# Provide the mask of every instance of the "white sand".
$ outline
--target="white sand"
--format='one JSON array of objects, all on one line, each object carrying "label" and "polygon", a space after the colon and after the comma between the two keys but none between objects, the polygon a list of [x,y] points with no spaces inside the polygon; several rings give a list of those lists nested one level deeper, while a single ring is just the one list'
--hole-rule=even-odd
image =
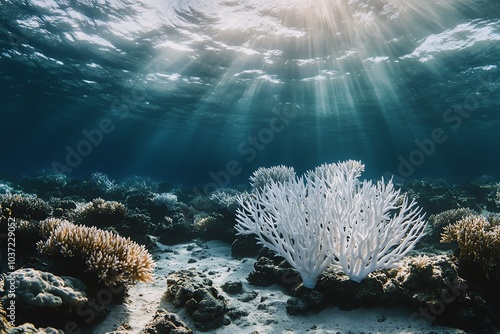
[{"label": "white sand", "polygon": [[[350,333],[417,333],[456,334],[465,332],[456,329],[434,326],[420,322],[410,322],[410,315],[417,310],[400,307],[388,308],[358,309],[350,311],[342,311],[337,308],[328,308],[318,313],[304,316],[289,316],[286,312],[286,302],[290,297],[284,290],[275,285],[266,288],[249,285],[245,278],[251,272],[255,259],[235,259],[231,257],[230,245],[216,241],[201,243],[188,252],[187,247],[194,244],[182,244],[171,247],[160,245],[161,249],[170,251],[161,253],[161,259],[157,261],[156,278],[152,284],[138,284],[131,289],[129,300],[125,304],[114,307],[107,317],[92,333],[101,334],[113,330],[127,322],[132,328],[132,332],[137,333],[152,319],[157,309],[161,307],[178,314],[185,323],[198,333],[184,309],[175,309],[162,298],[166,289],[166,276],[173,271],[192,268],[204,273],[213,281],[213,285],[226,297],[229,306],[248,311],[249,315],[239,319],[229,325],[206,333],[230,334],[257,331],[262,334],[267,333],[339,333],[343,334]],[[228,295],[223,292],[221,285],[228,281],[242,281],[244,292],[255,291],[259,294],[255,299],[245,303],[238,301],[238,295]],[[187,263],[190,258],[197,259],[196,263]],[[259,309],[258,304],[265,304],[266,308]],[[379,323],[380,318],[386,318]],[[265,299],[262,303],[261,298]]]}]

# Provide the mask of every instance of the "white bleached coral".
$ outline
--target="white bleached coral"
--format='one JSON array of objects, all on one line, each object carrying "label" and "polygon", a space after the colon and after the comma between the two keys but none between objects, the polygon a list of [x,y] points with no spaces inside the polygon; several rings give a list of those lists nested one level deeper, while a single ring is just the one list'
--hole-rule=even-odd
[{"label": "white bleached coral", "polygon": [[152,282],[155,263],[152,257],[143,245],[139,245],[128,238],[124,238],[112,232],[92,227],[77,225],[65,220],[51,218],[41,222],[40,227],[40,233],[48,239],[37,243],[38,250],[44,254],[50,254],[59,253],[66,257],[79,256],[84,258],[89,270],[96,272],[100,280],[108,285],[121,282],[125,283]]},{"label": "white bleached coral", "polygon": [[391,181],[385,183],[383,179],[375,183],[358,180],[365,166],[358,161],[349,160],[341,163],[322,165],[299,178],[287,179],[283,181],[270,179],[247,198],[240,197],[240,207],[237,211],[237,224],[235,228],[238,234],[256,234],[258,242],[285,258],[301,275],[305,287],[313,288],[321,272],[331,264],[338,264],[351,280],[359,282],[372,272],[378,269],[396,267],[398,262],[412,249],[423,234],[426,223],[424,217],[414,201],[409,201],[405,195],[401,201],[399,190],[395,190]]},{"label": "white bleached coral", "polygon": [[9,285],[14,284],[16,288],[7,288],[11,291],[15,291],[17,297],[23,304],[38,307],[57,307],[65,305],[72,306],[82,304],[88,301],[85,290],[85,285],[78,279],[72,277],[64,276],[60,277],[48,272],[39,271],[32,268],[25,268],[16,270],[5,277],[5,282]]}]

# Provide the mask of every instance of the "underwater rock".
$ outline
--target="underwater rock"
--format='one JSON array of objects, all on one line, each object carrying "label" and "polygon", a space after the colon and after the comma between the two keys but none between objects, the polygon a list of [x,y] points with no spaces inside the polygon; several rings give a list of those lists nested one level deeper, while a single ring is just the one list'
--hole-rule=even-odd
[{"label": "underwater rock", "polygon": [[426,178],[417,180],[409,180],[398,184],[403,192],[407,193],[418,202],[419,206],[423,207],[425,212],[430,215],[439,213],[448,210],[463,208],[469,208],[472,210],[480,212],[484,210],[491,211],[496,211],[499,209],[498,196],[498,184],[493,177],[483,176],[471,182],[463,184],[448,184],[445,180],[441,179]]},{"label": "underwater rock", "polygon": [[287,300],[286,310],[289,315],[301,315],[306,313],[310,308],[306,301],[303,300],[298,298],[293,297]]},{"label": "underwater rock", "polygon": [[[490,328],[495,323],[495,317],[488,312],[493,308],[487,306],[477,291],[472,291],[465,280],[459,276],[458,267],[449,256],[444,255],[409,257],[404,259],[399,268],[379,270],[370,274],[359,283],[352,281],[337,266],[330,266],[319,276],[315,289],[306,289],[301,283],[300,277],[284,260],[262,251],[260,257],[254,265],[254,269],[247,278],[250,284],[265,286],[276,284],[286,287],[292,296],[287,303],[287,312],[292,315],[303,314],[317,311],[329,306],[334,306],[346,310],[383,305],[400,305],[415,308],[414,319],[459,328]],[[468,317],[466,322],[457,317],[461,314]]]},{"label": "underwater rock", "polygon": [[312,311],[320,309],[322,304],[324,304],[324,294],[316,290],[306,288],[302,286],[297,287],[294,292],[295,296],[287,300],[286,310],[289,315],[301,315],[309,313]]},{"label": "underwater rock", "polygon": [[36,328],[33,324],[29,323],[25,323],[25,324],[10,328],[9,332],[7,333],[12,334],[65,334],[65,332],[51,327],[41,328]]},{"label": "underwater rock", "polygon": [[[19,269],[3,277],[2,285],[5,287],[0,293],[3,306],[8,311],[10,307],[15,307],[15,313],[14,315],[16,323],[31,322],[20,326],[11,328],[8,333],[64,333],[51,327],[43,329],[37,329],[32,323],[42,327],[50,326],[61,327],[78,317],[78,310],[87,305],[88,301],[85,285],[79,279],[66,276],[58,276],[31,268]],[[11,298],[13,293],[16,298]]]},{"label": "underwater rock", "polygon": [[291,267],[285,259],[279,256],[275,255],[272,251],[267,248],[263,247],[259,253],[258,261],[254,265],[254,270],[248,275],[247,279],[250,284],[261,286],[269,286],[275,283],[293,287],[299,285],[301,281],[299,273]]},{"label": "underwater rock", "polygon": [[232,282],[234,281],[229,281],[225,283],[224,283],[221,287],[223,291],[229,294],[234,294],[241,293],[243,290],[242,284],[240,281]]},{"label": "underwater rock", "polygon": [[180,243],[187,242],[193,240],[196,236],[195,230],[191,224],[187,222],[181,220],[173,223],[171,230],[158,236],[158,241],[165,245],[175,245]]},{"label": "underwater rock", "polygon": [[79,305],[84,304],[88,301],[86,293],[86,287],[84,283],[77,278],[69,277],[60,277],[47,272],[39,271],[32,268],[19,269],[4,277],[6,291],[15,291],[16,300],[26,307],[45,308],[53,308],[57,307],[70,308]]},{"label": "underwater rock", "polygon": [[194,291],[192,298],[188,299],[185,304],[185,309],[192,318],[197,329],[201,331],[205,331],[218,328],[224,325],[225,318],[224,316],[227,310],[225,301],[221,300],[222,298],[215,294],[213,289],[200,288]]},{"label": "underwater rock", "polygon": [[224,325],[227,320],[225,315],[228,310],[224,297],[220,295],[216,288],[212,287],[212,281],[203,274],[193,269],[181,270],[172,274],[167,277],[167,286],[166,297],[175,307],[184,307],[193,320],[196,328],[201,331],[205,331],[218,328]]},{"label": "underwater rock", "polygon": [[227,242],[232,242],[234,239],[234,217],[231,219],[226,219],[222,214],[214,212],[214,213],[208,215],[206,214],[202,214],[196,215],[195,222],[195,227],[198,235],[200,239],[207,240],[219,240]]},{"label": "underwater rock", "polygon": [[175,313],[171,313],[161,308],[157,310],[157,311],[153,319],[145,327],[139,334],[190,334],[194,333],[185,323],[181,321],[179,317]]},{"label": "underwater rock", "polygon": [[123,202],[128,208],[134,209],[134,208],[142,211],[146,211],[152,213],[157,206],[152,202],[152,193],[148,191],[142,191],[133,191],[127,194]]},{"label": "underwater rock", "polygon": [[[322,307],[325,303],[337,306],[344,310],[349,310],[360,307],[368,307],[384,303],[384,294],[383,283],[386,278],[385,275],[381,274],[382,270],[371,273],[359,283],[351,280],[345,275],[341,269],[335,266],[329,266],[318,279],[317,286],[315,290],[321,292],[323,296],[322,300],[318,300],[313,304],[309,302],[308,304],[315,308]],[[309,292],[300,285],[296,290],[296,294],[302,298],[309,296]]]},{"label": "underwater rock", "polygon": [[164,217],[163,221],[166,225],[162,232],[159,236],[158,241],[163,244],[168,245],[172,245],[184,242],[190,241],[197,237],[197,231],[194,220],[194,213],[192,209],[184,204],[185,203],[180,203],[178,206],[179,211],[174,214],[173,217]]},{"label": "underwater rock", "polygon": [[231,253],[233,257],[237,258],[248,257],[252,257],[257,256],[259,252],[262,248],[262,246],[258,244],[254,235],[240,235],[232,242]]}]

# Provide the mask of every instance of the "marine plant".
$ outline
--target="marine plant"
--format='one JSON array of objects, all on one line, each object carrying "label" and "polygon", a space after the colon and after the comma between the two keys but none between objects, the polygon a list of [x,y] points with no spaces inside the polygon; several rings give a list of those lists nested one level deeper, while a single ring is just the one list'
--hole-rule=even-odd
[{"label": "marine plant", "polygon": [[77,256],[84,259],[88,270],[95,272],[101,281],[108,285],[119,283],[151,282],[153,278],[153,272],[155,265],[152,257],[143,245],[139,245],[128,238],[124,238],[112,232],[99,229],[95,227],[76,225],[66,220],[50,218],[40,222],[40,234],[47,239],[37,243],[37,250],[43,254],[59,254],[65,257],[72,257]]},{"label": "marine plant", "polygon": [[321,165],[299,177],[282,180],[268,179],[267,183],[247,197],[240,200],[241,207],[237,210],[237,222],[236,229],[238,234],[255,234],[259,243],[267,247],[286,259],[290,265],[300,273],[305,287],[314,288],[317,278],[330,264],[339,265],[352,281],[360,282],[371,272],[379,269],[396,267],[398,263],[415,245],[423,235],[426,223],[415,201],[411,201],[405,196],[401,199],[399,190],[395,190],[391,181],[385,183],[383,179],[375,184],[370,181],[358,181],[365,166],[358,161],[349,160],[344,162]]}]

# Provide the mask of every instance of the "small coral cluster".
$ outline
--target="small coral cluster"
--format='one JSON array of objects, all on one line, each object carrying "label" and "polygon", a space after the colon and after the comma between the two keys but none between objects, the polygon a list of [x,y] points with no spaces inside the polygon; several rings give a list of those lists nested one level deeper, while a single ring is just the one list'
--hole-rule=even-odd
[{"label": "small coral cluster", "polygon": [[101,198],[97,198],[89,202],[79,206],[72,212],[71,217],[77,222],[88,225],[93,225],[97,224],[110,225],[121,222],[125,217],[127,210],[126,206],[120,202],[112,201],[107,201]]},{"label": "small coral cluster", "polygon": [[212,206],[215,211],[222,211],[227,210],[231,212],[235,212],[238,208],[239,204],[238,200],[239,196],[244,196],[245,194],[235,189],[229,188],[219,188],[210,194],[208,198],[209,202],[213,204]]},{"label": "small coral cluster", "polygon": [[452,224],[467,216],[475,214],[475,212],[469,208],[458,208],[456,209],[452,209],[444,211],[438,214],[434,214],[429,217],[429,222],[436,228],[441,229],[445,226]]},{"label": "small coral cluster", "polygon": [[459,252],[459,256],[461,260],[469,260],[479,265],[484,270],[487,277],[493,274],[500,276],[500,222],[496,216],[486,217],[482,215],[468,215],[454,224],[446,226],[442,235],[441,242],[448,242],[457,241]]},{"label": "small coral cluster", "polygon": [[49,216],[52,211],[52,209],[50,205],[35,195],[29,194],[17,194],[8,193],[0,195],[0,207],[7,209],[13,217],[16,217],[28,219],[44,219]]},{"label": "small coral cluster", "polygon": [[250,182],[254,190],[262,189],[271,182],[285,182],[290,181],[294,179],[296,175],[294,168],[282,165],[277,166],[269,167],[260,167],[254,172],[250,178]]},{"label": "small coral cluster", "polygon": [[48,239],[36,243],[40,253],[47,254],[59,253],[66,257],[79,256],[83,257],[90,271],[95,271],[101,281],[108,285],[123,282],[135,283],[139,281],[146,282],[152,282],[155,263],[145,247],[111,232],[92,227],[77,225],[65,220],[50,218],[40,223],[40,233]]},{"label": "small coral cluster", "polygon": [[155,193],[153,198],[152,199],[153,203],[160,206],[165,206],[169,211],[174,210],[175,206],[178,202],[178,198],[175,194],[171,193]]}]

